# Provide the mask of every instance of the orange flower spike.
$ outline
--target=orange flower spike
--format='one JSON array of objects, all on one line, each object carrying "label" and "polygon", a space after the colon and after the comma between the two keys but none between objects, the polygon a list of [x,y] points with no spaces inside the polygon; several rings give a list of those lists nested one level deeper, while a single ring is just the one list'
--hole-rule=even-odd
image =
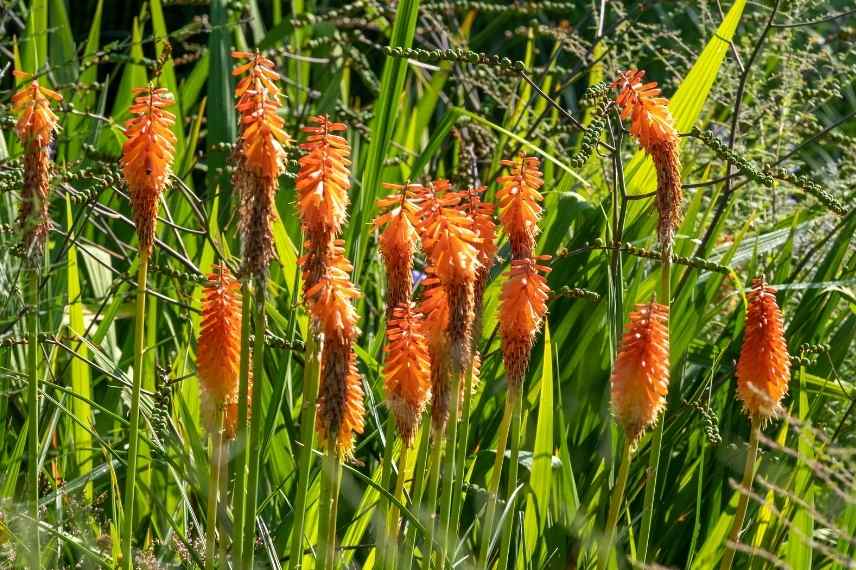
[{"label": "orange flower spike", "polygon": [[680,223],[683,195],[680,171],[681,167],[678,150],[678,134],[674,126],[673,118],[668,108],[669,100],[660,96],[661,91],[655,82],[642,83],[646,72],[639,70],[630,70],[621,74],[610,86],[620,90],[615,102],[620,107],[622,118],[631,120],[630,133],[636,137],[643,148],[652,158],[657,172],[657,206],[659,214],[658,237],[664,252],[671,248],[674,232]]},{"label": "orange flower spike", "polygon": [[337,243],[331,251],[325,267],[325,272],[315,285],[306,291],[305,297],[307,301],[309,312],[319,325],[320,331],[324,333],[328,341],[333,337],[352,340],[360,334],[357,326],[358,316],[352,302],[362,295],[349,278],[353,268],[350,262],[345,256],[341,244]]},{"label": "orange flower spike", "polygon": [[358,316],[352,302],[361,295],[350,280],[351,265],[344,255],[341,246],[337,245],[331,250],[329,262],[324,273],[315,285],[305,293],[309,309],[325,339],[322,357],[316,428],[322,440],[328,442],[333,441],[340,456],[346,457],[352,453],[354,434],[362,433],[364,425],[363,393],[360,376],[356,366],[353,344],[359,332],[357,325]]},{"label": "orange flower spike", "polygon": [[392,309],[387,328],[385,352],[384,379],[387,404],[395,417],[398,430],[406,446],[411,445],[422,413],[430,393],[430,363],[426,338],[422,331],[423,318],[412,302],[405,302]]},{"label": "orange flower spike", "polygon": [[509,238],[513,259],[523,259],[531,256],[540,230],[538,225],[542,212],[540,203],[543,199],[539,191],[543,183],[543,176],[540,170],[540,160],[535,157],[520,156],[515,160],[502,160],[501,164],[510,167],[509,175],[499,176],[497,180],[501,187],[496,194],[500,212],[500,220]]},{"label": "orange flower spike", "polygon": [[[16,133],[19,139],[26,144],[32,144],[39,148],[43,148],[49,145],[56,130],[59,120],[51,108],[51,101],[60,102],[64,99],[60,94],[48,88],[41,86],[38,80],[33,78],[12,96],[11,101],[14,113],[19,117],[16,123]],[[27,80],[33,77],[30,73],[15,70],[13,76]]]},{"label": "orange flower spike", "polygon": [[217,415],[222,407],[225,412],[225,431],[228,438],[234,437],[235,429],[240,368],[242,308],[240,284],[224,265],[215,265],[203,292],[201,329],[197,349],[197,370],[205,403],[206,424],[209,430],[217,429]]},{"label": "orange flower spike", "polygon": [[387,287],[386,299],[388,315],[399,304],[409,301],[413,286],[412,271],[414,251],[419,237],[417,229],[419,208],[416,199],[419,188],[415,185],[406,185],[384,184],[385,188],[395,190],[396,194],[377,200],[376,207],[383,213],[374,220],[375,227],[383,228],[379,240],[380,249],[387,272]]},{"label": "orange flower spike", "polygon": [[752,283],[752,289],[748,296],[748,305],[744,338],[737,366],[738,396],[743,403],[747,414],[766,420],[776,415],[780,409],[780,402],[787,392],[790,375],[790,360],[784,336],[782,318],[775,296],[775,289],[766,285],[762,278],[755,278]]},{"label": "orange flower spike", "polygon": [[423,329],[427,340],[430,360],[431,406],[432,425],[435,431],[442,431],[447,422],[449,411],[449,375],[450,371],[449,342],[446,332],[450,321],[450,313],[447,292],[433,273],[433,269],[429,267],[425,270],[428,276],[422,281],[423,297],[418,306],[418,310],[424,317]]},{"label": "orange flower spike", "polygon": [[[13,111],[18,117],[16,125],[16,134],[25,146],[24,165],[24,181],[18,215],[18,222],[22,231],[22,242],[25,253],[32,263],[37,263],[43,252],[50,225],[48,206],[51,172],[49,146],[58,124],[58,119],[51,109],[51,101],[61,101],[62,97],[57,93],[47,88],[40,86],[38,80],[34,79],[11,97]],[[15,76],[21,78],[31,78],[29,74],[15,70]]]},{"label": "orange flower spike", "polygon": [[349,182],[350,147],[346,139],[334,133],[346,131],[347,127],[342,123],[330,122],[325,116],[314,116],[309,119],[315,126],[305,126],[302,130],[310,136],[299,146],[308,153],[299,159],[300,169],[297,177],[296,188],[298,196],[298,209],[310,240],[316,241],[330,235],[339,235],[347,218]]},{"label": "orange flower spike", "polygon": [[550,271],[548,267],[538,264],[549,260],[550,256],[538,256],[526,259],[513,260],[502,289],[500,304],[500,332],[504,360],[510,389],[515,392],[520,391],[529,363],[531,350],[546,314],[549,291],[545,276]]},{"label": "orange flower spike", "polygon": [[123,146],[123,154],[120,162],[129,191],[141,252],[146,255],[150,254],[154,238],[158,203],[161,194],[168,184],[174,158],[176,137],[171,129],[175,121],[175,115],[164,109],[174,104],[174,98],[166,88],[157,88],[151,86],[133,89],[135,97],[129,110],[133,117],[126,122],[125,133],[127,139]]},{"label": "orange flower spike", "polygon": [[622,426],[628,439],[635,443],[646,428],[653,424],[664,407],[669,381],[669,367],[668,306],[653,302],[645,305],[636,305],[636,310],[630,313],[630,319],[622,339],[620,350],[614,365],[611,382],[612,409],[617,420]]},{"label": "orange flower spike", "polygon": [[282,93],[276,82],[280,79],[273,62],[259,53],[239,52],[231,52],[234,59],[249,60],[233,69],[233,75],[242,76],[236,87],[236,109],[239,113],[241,130],[240,143],[241,152],[244,158],[244,165],[257,175],[269,179],[275,179],[284,171],[286,156],[284,148],[291,141],[284,129],[284,121],[279,113],[282,103]]}]

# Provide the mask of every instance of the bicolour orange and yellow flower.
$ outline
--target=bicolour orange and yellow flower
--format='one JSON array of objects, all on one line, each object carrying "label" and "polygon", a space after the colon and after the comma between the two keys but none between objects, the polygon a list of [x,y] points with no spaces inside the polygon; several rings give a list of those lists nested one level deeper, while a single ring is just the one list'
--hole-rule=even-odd
[{"label": "bicolour orange and yellow flower", "polygon": [[203,290],[201,327],[197,347],[197,371],[202,390],[203,416],[207,428],[212,431],[217,429],[218,417],[222,409],[224,417],[224,431],[227,438],[234,438],[237,425],[237,406],[240,371],[242,309],[240,285],[225,265],[215,265]]},{"label": "bicolour orange and yellow flower", "polygon": [[377,201],[376,206],[381,213],[375,219],[374,226],[380,229],[379,247],[383,259],[387,277],[386,303],[388,313],[401,304],[409,302],[413,287],[412,269],[414,253],[416,249],[419,237],[418,229],[419,217],[418,195],[423,191],[421,186],[413,184],[402,185],[385,183],[384,188],[395,191],[388,196]]},{"label": "bicolour orange and yellow flower", "polygon": [[657,173],[657,206],[659,214],[658,237],[664,252],[670,251],[674,232],[681,221],[681,205],[683,198],[678,147],[678,136],[670,110],[668,99],[662,97],[656,82],[643,83],[645,72],[641,70],[629,70],[621,74],[610,86],[620,90],[615,102],[620,107],[622,118],[631,120],[630,132],[637,139],[644,150],[652,157]]},{"label": "bicolour orange and yellow flower", "polygon": [[542,326],[544,317],[547,312],[547,302],[549,295],[549,287],[544,276],[551,270],[541,263],[549,260],[549,256],[538,256],[525,259],[516,259],[512,261],[502,288],[499,312],[499,322],[502,352],[510,389],[514,394],[518,394],[525,377],[535,339]]},{"label": "bicolour orange and yellow flower", "polygon": [[669,359],[668,306],[653,302],[636,306],[629,316],[629,321],[622,339],[619,352],[614,365],[611,381],[612,411],[618,423],[622,426],[629,441],[636,442],[645,430],[654,423],[664,407],[669,381]]},{"label": "bicolour orange and yellow flower", "polygon": [[499,215],[504,231],[508,235],[513,259],[525,259],[532,256],[540,230],[538,225],[542,212],[540,203],[543,199],[539,191],[543,183],[543,176],[540,170],[540,160],[536,157],[521,156],[514,160],[502,160],[501,164],[509,168],[509,173],[498,177],[497,181],[501,186],[496,195],[499,206]]},{"label": "bicolour orange and yellow flower", "polygon": [[130,108],[132,116],[125,125],[125,135],[127,139],[123,146],[121,164],[124,176],[128,186],[141,253],[146,256],[151,253],[156,227],[158,203],[162,193],[168,185],[174,159],[176,138],[172,130],[176,116],[165,109],[175,103],[173,95],[166,89],[150,86],[133,89],[134,100]]},{"label": "bicolour orange and yellow flower", "polygon": [[737,393],[747,413],[762,420],[767,420],[778,413],[782,398],[787,394],[790,375],[790,358],[784,336],[782,318],[775,296],[775,289],[767,285],[762,278],[755,278],[752,284],[752,289],[749,294],[744,338],[737,366]]},{"label": "bicolour orange and yellow flower", "polygon": [[431,392],[430,365],[427,340],[423,332],[423,315],[418,312],[414,303],[407,301],[393,308],[388,321],[386,337],[384,372],[384,382],[387,404],[392,412],[400,435],[406,446],[411,445],[421,416]]},{"label": "bicolour orange and yellow flower", "polygon": [[11,97],[13,111],[17,116],[16,133],[24,147],[24,181],[18,215],[18,223],[22,231],[22,245],[26,257],[36,263],[43,255],[45,243],[50,226],[48,203],[50,184],[50,145],[58,126],[58,118],[51,108],[51,102],[59,102],[63,99],[59,93],[40,85],[39,81],[27,73],[15,70],[15,77],[29,81]]}]

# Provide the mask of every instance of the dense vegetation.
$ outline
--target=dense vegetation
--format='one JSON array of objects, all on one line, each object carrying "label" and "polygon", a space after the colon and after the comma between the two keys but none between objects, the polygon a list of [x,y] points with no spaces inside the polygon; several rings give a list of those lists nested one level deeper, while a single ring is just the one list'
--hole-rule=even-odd
[{"label": "dense vegetation", "polygon": [[[856,11],[850,1],[792,0],[673,2],[326,0],[2,0],[0,21],[0,568],[694,568],[794,568],[856,568],[856,296],[856,214]],[[755,400],[754,374],[768,379],[764,400]]]}]

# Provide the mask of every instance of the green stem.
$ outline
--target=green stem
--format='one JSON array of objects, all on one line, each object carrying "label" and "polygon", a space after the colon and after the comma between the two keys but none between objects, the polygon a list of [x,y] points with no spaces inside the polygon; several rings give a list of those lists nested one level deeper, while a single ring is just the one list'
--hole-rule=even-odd
[{"label": "green stem", "polygon": [[489,566],[490,546],[494,530],[494,522],[498,499],[498,492],[500,484],[506,446],[515,405],[510,394],[506,400],[502,419],[500,424],[492,476],[488,489],[488,502],[483,526],[480,558],[482,570],[487,570]]},{"label": "green stem", "polygon": [[39,507],[39,442],[38,366],[39,362],[39,269],[34,266],[30,272],[28,288],[30,297],[30,310],[28,314],[28,391],[27,399],[28,415],[28,429],[27,433],[28,453],[28,499],[30,514],[32,521],[32,541],[30,545],[30,565],[36,569],[40,568]]},{"label": "green stem", "polygon": [[437,515],[436,508],[438,496],[439,477],[441,464],[441,456],[443,445],[443,433],[441,429],[432,429],[431,436],[432,444],[430,459],[430,471],[427,490],[428,493],[427,500],[424,505],[431,510],[430,518],[427,525],[428,532],[424,549],[422,564],[422,570],[430,570],[434,544],[434,537]]},{"label": "green stem", "polygon": [[262,414],[260,402],[262,390],[260,388],[264,374],[265,318],[266,278],[257,278],[255,285],[254,325],[252,406],[253,410],[251,414],[247,464],[248,468],[244,518],[242,554],[241,561],[243,570],[251,570],[254,566],[254,552],[256,513],[260,465],[260,452],[261,448],[260,433]]},{"label": "green stem", "polygon": [[451,515],[453,491],[453,483],[456,471],[458,408],[460,396],[461,374],[455,372],[451,388],[451,397],[449,417],[446,428],[446,434],[445,453],[443,459],[444,484],[441,498],[440,517],[440,568],[445,569],[447,565],[449,542],[454,540],[453,533],[454,526],[451,522]]},{"label": "green stem", "polygon": [[515,520],[514,512],[516,499],[514,494],[517,486],[518,460],[521,437],[521,429],[523,397],[520,393],[513,389],[510,394],[514,401],[514,410],[511,431],[511,452],[509,460],[509,469],[507,485],[507,503],[506,508],[509,514],[505,520],[502,537],[502,542],[498,569],[504,569],[509,568],[508,564],[511,538]]},{"label": "green stem", "polygon": [[[760,417],[753,415],[751,419],[751,432],[746,462],[742,479],[740,495],[736,512],[729,538],[730,543],[738,543],[740,535],[748,508],[749,494],[753,483],[755,466],[758,452],[760,433]],[[730,570],[737,550],[731,546],[727,545],[725,554],[720,565],[720,570]]]},{"label": "green stem", "polygon": [[213,570],[215,567],[217,543],[216,539],[217,529],[217,514],[219,502],[220,474],[220,465],[222,458],[223,436],[223,412],[222,407],[218,412],[217,420],[214,433],[209,434],[209,463],[210,475],[208,483],[208,492],[207,513],[205,566],[206,570]]},{"label": "green stem", "polygon": [[[654,503],[656,495],[659,463],[663,439],[665,410],[659,418],[652,436],[650,455],[646,473],[645,492],[642,520],[638,543],[637,557],[640,562],[646,563],[648,559],[648,551],[654,511]],[[671,246],[663,249],[661,264],[661,279],[659,293],[659,303],[669,308],[671,295],[670,279],[671,275]]]},{"label": "green stem", "polygon": [[456,470],[454,482],[453,497],[451,520],[455,521],[459,520],[461,510],[463,502],[463,484],[465,472],[465,465],[469,432],[472,384],[473,378],[473,364],[472,360],[468,369],[464,389],[461,416],[461,424],[458,437],[455,464]]},{"label": "green stem", "polygon": [[145,335],[145,322],[146,318],[145,307],[148,265],[148,254],[142,253],[139,258],[134,337],[133,381],[131,397],[131,405],[129,421],[129,444],[123,512],[124,520],[122,539],[122,565],[127,570],[132,570],[134,557],[132,551],[134,528],[134,512],[138,466],[140,416],[140,402],[143,377],[143,363]]},{"label": "green stem", "polygon": [[233,512],[234,522],[233,527],[237,535],[233,543],[233,559],[236,565],[242,560],[244,521],[246,497],[247,463],[247,420],[249,412],[249,373],[251,358],[251,352],[249,344],[251,321],[250,317],[252,297],[249,286],[248,279],[243,279],[242,284],[242,318],[238,415],[235,444],[237,455],[236,459],[235,490],[233,498]]},{"label": "green stem", "polygon": [[[388,489],[392,478],[394,449],[394,437],[396,430],[395,419],[391,416],[387,419],[384,431],[384,439],[385,443],[383,456],[382,460],[380,484],[381,488]],[[389,561],[387,557],[389,548],[386,546],[382,546],[376,549],[377,566],[384,569]],[[388,514],[393,505],[392,502],[384,498],[382,499],[383,509],[379,510]],[[387,543],[389,538],[387,535],[386,539]]]},{"label": "green stem", "polygon": [[334,437],[331,433],[323,461],[321,487],[319,507],[319,525],[318,530],[319,546],[318,555],[319,559],[318,570],[333,570],[335,563],[335,545],[336,521],[339,487],[339,460]]},{"label": "green stem", "polygon": [[601,543],[601,550],[598,559],[598,570],[604,570],[608,567],[620,509],[623,502],[626,486],[628,480],[630,461],[631,463],[631,444],[629,440],[624,444],[619,471],[613,490],[610,501],[610,505],[607,522],[603,539]]},{"label": "green stem", "polygon": [[[411,504],[415,506],[417,513],[421,513],[424,507],[423,499],[425,487],[425,469],[428,459],[428,455],[430,443],[430,420],[426,419],[423,423],[420,436],[420,440],[416,463],[414,467],[414,479],[411,490]],[[403,570],[411,570],[415,551],[416,537],[416,530],[413,524],[409,524],[406,529],[405,538],[405,546],[404,550],[405,554]]]},{"label": "green stem", "polygon": [[289,567],[294,570],[302,567],[306,502],[308,492],[313,455],[312,450],[314,444],[316,405],[319,387],[321,368],[320,361],[323,348],[323,337],[318,337],[313,327],[308,336],[306,344],[306,353],[308,357],[305,363],[304,374],[304,390],[301,411],[301,440],[303,445],[300,450],[299,463],[297,496],[295,506],[295,519],[292,534]]},{"label": "green stem", "polygon": [[[400,524],[399,519],[400,515],[398,507],[394,502],[389,507],[387,522],[387,538],[389,547],[385,556],[386,566],[386,570],[395,570],[401,549],[398,546],[398,540]],[[403,504],[404,500],[403,491],[406,478],[406,469],[409,452],[408,446],[402,441],[397,466],[398,471],[393,496],[398,502]]]}]

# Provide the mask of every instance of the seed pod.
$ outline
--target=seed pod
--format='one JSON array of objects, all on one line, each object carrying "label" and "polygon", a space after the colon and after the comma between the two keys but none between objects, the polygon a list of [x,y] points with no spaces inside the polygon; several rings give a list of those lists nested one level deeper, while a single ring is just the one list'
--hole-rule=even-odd
[{"label": "seed pod", "polygon": [[738,395],[748,415],[759,416],[763,421],[776,415],[780,409],[780,402],[787,392],[790,375],[790,359],[785,341],[781,314],[775,298],[775,289],[766,285],[763,278],[755,278],[752,283],[752,289],[748,296],[748,305],[744,338],[737,367]]},{"label": "seed pod", "polygon": [[629,441],[636,442],[645,430],[654,423],[665,405],[665,397],[668,391],[669,369],[668,306],[652,302],[645,305],[636,305],[635,311],[630,313],[630,321],[623,336],[619,352],[614,365],[611,382],[612,408],[617,421],[623,428]]}]

